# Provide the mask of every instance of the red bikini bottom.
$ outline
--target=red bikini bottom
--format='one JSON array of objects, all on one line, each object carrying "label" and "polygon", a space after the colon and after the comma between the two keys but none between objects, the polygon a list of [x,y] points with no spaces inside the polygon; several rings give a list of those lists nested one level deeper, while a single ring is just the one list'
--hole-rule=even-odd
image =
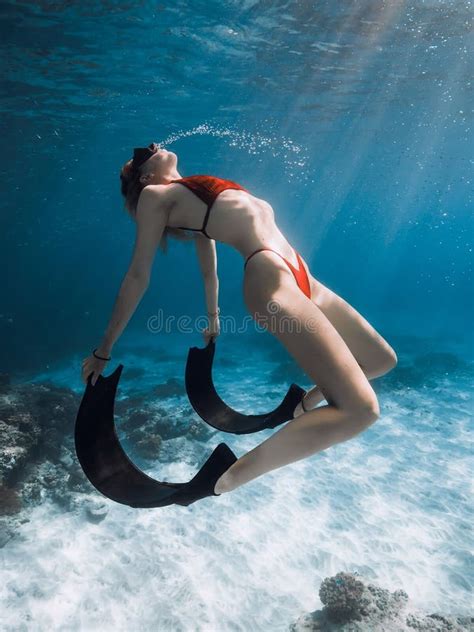
[{"label": "red bikini bottom", "polygon": [[250,258],[257,253],[266,250],[274,252],[280,256],[285,262],[292,272],[294,276],[298,286],[305,295],[309,298],[311,298],[311,293],[309,279],[299,253],[295,249],[294,251],[296,255],[299,267],[295,268],[287,259],[274,250],[267,248],[261,248],[250,254],[246,259],[244,265],[244,270]]}]

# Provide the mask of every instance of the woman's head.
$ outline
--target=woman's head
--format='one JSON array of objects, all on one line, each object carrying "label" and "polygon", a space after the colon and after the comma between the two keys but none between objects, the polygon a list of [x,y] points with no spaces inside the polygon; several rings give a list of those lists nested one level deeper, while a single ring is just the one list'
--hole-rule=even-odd
[{"label": "woman's head", "polygon": [[177,170],[177,157],[175,153],[160,148],[158,144],[152,143],[146,148],[135,148],[133,158],[125,163],[120,172],[121,188],[121,192],[125,199],[125,209],[134,217],[139,197],[141,192],[145,186],[152,184],[166,184],[173,179],[179,178],[180,176]]}]

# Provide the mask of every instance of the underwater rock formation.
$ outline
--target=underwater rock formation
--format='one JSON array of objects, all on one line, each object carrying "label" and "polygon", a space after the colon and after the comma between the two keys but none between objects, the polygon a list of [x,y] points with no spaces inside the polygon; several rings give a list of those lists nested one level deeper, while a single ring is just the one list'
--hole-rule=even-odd
[{"label": "underwater rock formation", "polygon": [[389,591],[370,583],[355,573],[338,572],[335,576],[323,580],[319,592],[319,596],[325,608],[301,616],[289,629],[290,632],[440,632],[461,632],[474,630],[474,618],[467,616],[442,615],[438,613],[428,614],[421,613],[409,605],[409,597],[403,590]]},{"label": "underwater rock formation", "polygon": [[0,516],[14,515],[27,505],[39,504],[46,496],[57,497],[61,499],[68,497],[71,486],[89,492],[90,486],[83,476],[73,450],[73,428],[75,416],[80,398],[70,390],[47,384],[21,384],[4,386],[0,393]]}]

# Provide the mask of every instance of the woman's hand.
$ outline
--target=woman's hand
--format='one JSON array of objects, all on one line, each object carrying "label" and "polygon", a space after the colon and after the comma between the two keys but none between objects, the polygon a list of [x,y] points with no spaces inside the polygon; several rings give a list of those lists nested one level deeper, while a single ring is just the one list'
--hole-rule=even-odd
[{"label": "woman's hand", "polygon": [[211,338],[216,338],[220,333],[220,322],[218,316],[213,316],[208,319],[209,323],[208,327],[202,330],[202,334],[204,338],[206,346],[208,344]]},{"label": "woman's hand", "polygon": [[97,358],[92,354],[83,360],[82,365],[82,378],[83,382],[87,384],[87,380],[90,374],[93,373],[91,381],[92,386],[94,386],[99,376],[104,369],[107,362],[106,360],[101,360]]}]

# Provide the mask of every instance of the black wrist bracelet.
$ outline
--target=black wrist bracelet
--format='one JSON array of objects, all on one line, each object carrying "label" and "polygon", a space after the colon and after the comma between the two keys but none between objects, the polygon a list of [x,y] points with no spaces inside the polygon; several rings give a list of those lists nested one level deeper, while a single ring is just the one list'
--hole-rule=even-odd
[{"label": "black wrist bracelet", "polygon": [[93,350],[93,354],[95,358],[106,361],[109,361],[111,358],[112,357],[106,358],[99,356],[96,354],[97,348]]}]

